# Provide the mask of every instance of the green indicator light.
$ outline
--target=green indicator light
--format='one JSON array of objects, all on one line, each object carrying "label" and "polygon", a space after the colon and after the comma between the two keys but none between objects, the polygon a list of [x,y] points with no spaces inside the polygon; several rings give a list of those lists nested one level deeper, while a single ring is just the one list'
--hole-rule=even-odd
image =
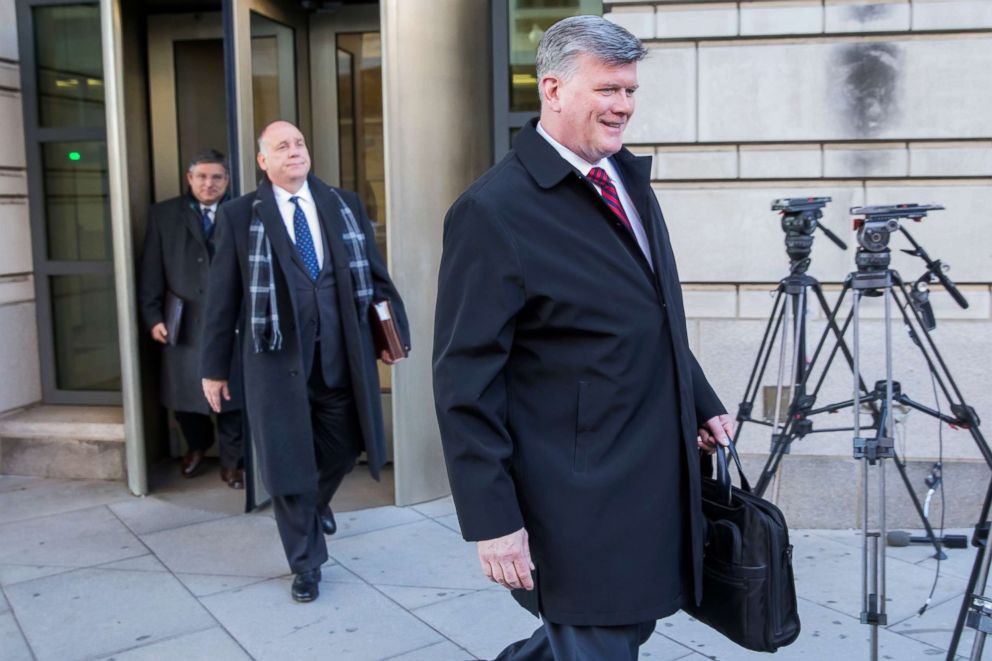
[{"label": "green indicator light", "polygon": [[68,157],[70,161],[77,161],[81,160],[81,154],[76,151],[72,151],[68,153]]}]

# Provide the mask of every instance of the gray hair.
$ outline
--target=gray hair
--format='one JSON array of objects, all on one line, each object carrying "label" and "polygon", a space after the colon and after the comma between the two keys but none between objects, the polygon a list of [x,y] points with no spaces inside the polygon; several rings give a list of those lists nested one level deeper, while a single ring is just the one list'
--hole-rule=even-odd
[{"label": "gray hair", "polygon": [[225,172],[229,172],[229,167],[223,154],[215,149],[208,149],[194,155],[191,160],[188,167],[188,171],[192,172],[195,166],[202,164],[218,164],[224,167]]},{"label": "gray hair", "polygon": [[536,75],[539,82],[545,75],[553,75],[567,81],[577,70],[577,57],[585,52],[608,66],[620,66],[643,60],[647,54],[647,50],[638,38],[622,27],[599,16],[591,15],[581,15],[567,18],[555,23],[543,35],[538,47],[536,61]]}]

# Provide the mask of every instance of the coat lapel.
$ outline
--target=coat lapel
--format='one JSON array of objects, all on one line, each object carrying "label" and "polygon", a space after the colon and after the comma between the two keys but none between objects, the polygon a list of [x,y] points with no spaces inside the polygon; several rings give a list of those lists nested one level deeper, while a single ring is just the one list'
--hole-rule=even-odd
[{"label": "coat lapel", "polygon": [[[649,281],[653,283],[654,275],[636,240],[627,230],[616,227],[614,213],[605,202],[596,188],[580,173],[559,155],[557,151],[536,130],[537,120],[533,119],[518,134],[513,145],[519,159],[536,183],[543,189],[549,189],[571,179],[575,179],[578,184],[586,188],[592,197],[591,201],[604,220],[614,231],[621,245],[630,254]],[[648,160],[648,178],[650,171],[650,160]]]},{"label": "coat lapel", "polygon": [[320,225],[327,238],[327,243],[330,249],[337,280],[340,282],[342,275],[348,273],[350,260],[341,240],[345,230],[344,223],[340,213],[337,198],[332,195],[326,184],[312,176],[307,180],[318,212]]},{"label": "coat lapel", "polygon": [[258,211],[274,254],[282,268],[287,268],[289,264],[294,263],[306,272],[304,265],[299,257],[298,252],[290,239],[277,206],[270,182],[266,178],[260,185],[256,192],[256,198],[259,202]]},{"label": "coat lapel", "polygon": [[285,265],[294,264],[309,276],[309,272],[303,263],[298,251],[290,238],[277,205],[271,183],[265,178],[256,191],[256,196],[260,203],[258,211],[273,250],[280,263]]},{"label": "coat lapel", "polygon": [[185,221],[186,228],[196,243],[206,250],[206,243],[203,235],[202,222],[202,217],[199,211],[199,205],[191,195],[187,195],[184,201],[184,210],[183,217]]},{"label": "coat lapel", "polygon": [[666,238],[661,226],[663,222],[658,202],[652,199],[654,193],[650,185],[651,157],[634,155],[626,149],[622,149],[613,158],[628,193],[636,208],[647,236],[652,260],[655,268],[651,278],[657,278],[660,285],[663,281],[662,274],[667,267],[668,260]]}]

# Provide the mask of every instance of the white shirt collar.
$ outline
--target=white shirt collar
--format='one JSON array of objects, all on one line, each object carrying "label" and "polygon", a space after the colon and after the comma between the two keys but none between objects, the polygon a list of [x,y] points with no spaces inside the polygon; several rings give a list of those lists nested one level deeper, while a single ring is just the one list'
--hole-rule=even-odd
[{"label": "white shirt collar", "polygon": [[215,202],[214,204],[209,205],[205,205],[201,203],[197,200],[196,202],[198,207],[201,212],[205,209],[209,210],[211,214],[215,214],[219,203]]},{"label": "white shirt collar", "polygon": [[312,197],[308,181],[304,181],[303,185],[296,193],[292,193],[273,183],[272,186],[277,203],[282,204],[292,204],[290,198],[295,196],[300,198],[302,202],[312,202]]},{"label": "white shirt collar", "polygon": [[557,141],[545,130],[539,121],[536,127],[537,132],[559,153],[559,155],[584,175],[587,175],[592,168],[597,166],[606,169],[611,176],[614,174],[613,169],[610,165],[608,157],[601,159],[597,164],[591,164]]}]

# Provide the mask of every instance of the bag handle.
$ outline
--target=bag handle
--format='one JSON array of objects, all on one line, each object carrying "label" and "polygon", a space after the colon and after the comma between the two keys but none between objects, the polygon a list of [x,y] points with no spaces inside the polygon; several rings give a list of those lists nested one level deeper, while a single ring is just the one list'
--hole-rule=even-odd
[{"label": "bag handle", "polygon": [[732,502],[732,484],[729,469],[727,456],[728,452],[733,459],[739,476],[742,490],[748,493],[752,491],[751,486],[744,474],[741,462],[734,443],[731,439],[728,439],[728,445],[725,449],[722,445],[717,445],[716,455],[717,461],[717,481],[721,489],[721,492],[727,494],[725,499],[728,504]]}]

